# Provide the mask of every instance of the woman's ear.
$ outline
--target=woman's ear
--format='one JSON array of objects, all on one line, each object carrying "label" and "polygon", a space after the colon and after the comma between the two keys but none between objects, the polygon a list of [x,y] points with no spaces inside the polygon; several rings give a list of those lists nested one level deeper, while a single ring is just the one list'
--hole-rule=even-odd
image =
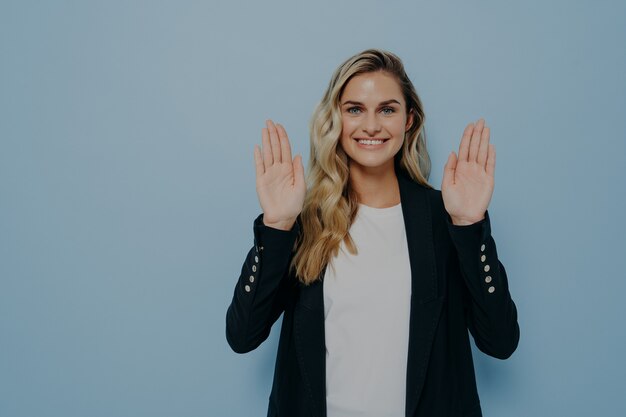
[{"label": "woman's ear", "polygon": [[414,119],[414,114],[413,109],[411,109],[408,114],[405,128],[405,132],[407,132],[412,126]]}]

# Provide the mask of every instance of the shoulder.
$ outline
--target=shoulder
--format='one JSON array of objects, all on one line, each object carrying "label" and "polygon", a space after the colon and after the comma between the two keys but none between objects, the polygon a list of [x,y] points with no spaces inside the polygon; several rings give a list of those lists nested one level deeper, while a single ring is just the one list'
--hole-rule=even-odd
[{"label": "shoulder", "polygon": [[444,208],[443,199],[441,190],[436,189],[434,188],[430,188],[432,189],[427,189],[427,191],[429,198],[432,207],[435,208],[440,211],[445,209]]},{"label": "shoulder", "polygon": [[397,176],[401,186],[409,192],[422,194],[426,197],[433,212],[441,213],[444,208],[443,199],[441,190],[435,188],[431,185],[427,183],[422,183],[414,179],[408,174],[401,170]]},{"label": "shoulder", "polygon": [[441,190],[431,188],[426,190],[428,197],[431,214],[433,223],[439,228],[445,228],[446,226],[447,212],[444,204]]}]

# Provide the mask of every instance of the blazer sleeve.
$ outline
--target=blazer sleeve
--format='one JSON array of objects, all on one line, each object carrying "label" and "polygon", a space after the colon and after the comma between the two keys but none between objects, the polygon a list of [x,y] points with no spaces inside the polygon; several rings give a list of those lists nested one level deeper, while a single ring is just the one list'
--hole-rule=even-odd
[{"label": "blazer sleeve", "polygon": [[448,228],[452,241],[456,249],[460,266],[460,270],[467,289],[465,310],[468,327],[478,348],[483,352],[495,358],[504,359],[510,357],[517,347],[519,340],[520,332],[517,320],[517,310],[509,292],[507,276],[504,266],[498,259],[495,241],[491,235],[491,228],[488,210],[484,219],[471,225],[462,226],[453,224],[449,215],[446,213]]},{"label": "blazer sleeve", "polygon": [[292,296],[296,281],[289,273],[289,266],[292,256],[292,250],[300,230],[299,222],[296,222],[290,232],[264,226],[262,213],[254,220],[254,245],[246,255],[239,277],[234,290],[232,301],[227,310],[226,317],[226,338],[231,348],[238,353],[245,353],[256,349],[269,335],[272,326],[284,310],[287,297]]}]

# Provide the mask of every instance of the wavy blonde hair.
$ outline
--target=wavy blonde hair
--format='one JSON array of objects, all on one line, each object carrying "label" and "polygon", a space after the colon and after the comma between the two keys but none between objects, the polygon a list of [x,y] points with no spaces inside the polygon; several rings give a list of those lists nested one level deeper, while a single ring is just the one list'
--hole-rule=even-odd
[{"label": "wavy blonde hair", "polygon": [[349,182],[349,158],[339,143],[342,131],[342,120],[340,108],[340,100],[345,87],[352,77],[365,73],[383,71],[393,76],[398,82],[406,102],[407,116],[412,112],[414,116],[413,122],[406,134],[402,148],[394,157],[395,167],[406,172],[411,178],[429,188],[434,188],[426,182],[430,174],[430,158],[426,149],[424,129],[424,114],[422,104],[412,83],[405,72],[403,64],[399,57],[387,51],[369,48],[349,58],[335,70],[323,97],[313,113],[310,123],[310,158],[307,175],[307,191],[302,211],[299,216],[301,231],[294,245],[295,252],[289,268],[295,268],[296,274],[304,284],[309,285],[321,277],[321,273],[338,252],[342,241],[351,254],[359,253],[348,231],[358,212],[358,199]]}]

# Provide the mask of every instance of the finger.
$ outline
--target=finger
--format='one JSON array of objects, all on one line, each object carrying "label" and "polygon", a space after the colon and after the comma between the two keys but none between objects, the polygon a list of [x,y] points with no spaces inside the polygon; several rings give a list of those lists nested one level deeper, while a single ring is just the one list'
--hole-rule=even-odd
[{"label": "finger", "polygon": [[463,134],[459,148],[458,157],[458,161],[468,161],[469,147],[472,133],[474,129],[474,124],[470,122],[466,127]]},{"label": "finger", "polygon": [[493,177],[495,177],[495,168],[496,158],[495,147],[493,144],[489,144],[488,159],[487,157],[486,166],[486,170],[487,174]]},{"label": "finger", "polygon": [[469,149],[468,162],[476,162],[477,158],[480,141],[481,136],[484,125],[484,121],[481,117],[478,121],[472,135]]},{"label": "finger", "polygon": [[264,174],[264,170],[265,171],[262,157],[261,152],[258,146],[258,145],[255,144],[254,149],[254,154],[255,166],[256,176],[257,178]]},{"label": "finger", "polygon": [[455,153],[451,152],[448,157],[447,161],[444,167],[444,170],[442,182],[442,188],[454,185],[454,181],[456,168],[457,160]]},{"label": "finger", "polygon": [[281,147],[281,161],[292,161],[291,150],[290,144],[288,138],[286,131],[280,123],[276,125]]},{"label": "finger", "polygon": [[294,159],[293,163],[294,165],[294,182],[296,187],[297,187],[304,184],[305,182],[304,169],[301,155],[297,155]]},{"label": "finger", "polygon": [[274,163],[279,163],[282,161],[281,156],[281,151],[280,142],[276,128],[276,127],[272,120],[268,120],[267,123],[270,138],[271,150]]},{"label": "finger", "polygon": [[271,150],[271,146],[270,141],[269,132],[267,128],[262,128],[262,142],[263,150],[264,170],[267,170],[273,163],[273,156]]},{"label": "finger", "polygon": [[489,145],[490,131],[489,127],[485,126],[482,132],[480,142],[477,160],[480,167],[485,167],[488,154]]}]

